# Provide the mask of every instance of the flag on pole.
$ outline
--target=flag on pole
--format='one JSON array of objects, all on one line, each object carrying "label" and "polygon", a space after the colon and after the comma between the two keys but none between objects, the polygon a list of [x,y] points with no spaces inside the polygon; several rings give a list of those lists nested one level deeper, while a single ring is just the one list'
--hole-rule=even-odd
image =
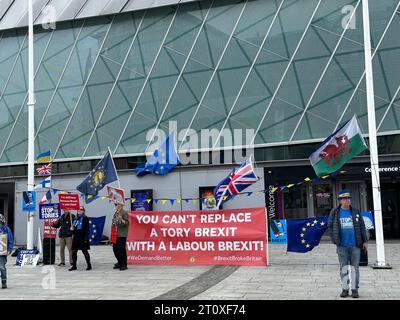
[{"label": "flag on pole", "polygon": [[312,153],[309,157],[311,164],[315,171],[317,176],[320,177],[329,174],[338,170],[348,161],[362,152],[368,149],[360,130],[356,116],[353,116],[353,118],[329,136],[314,153]]},{"label": "flag on pole", "polygon": [[33,188],[35,189],[44,188],[51,188],[51,177],[52,176],[48,177],[43,180],[37,185]]},{"label": "flag on pole", "polygon": [[44,165],[41,167],[36,169],[37,173],[40,175],[51,175],[52,166],[51,163],[49,164]]},{"label": "flag on pole", "polygon": [[102,160],[100,160],[96,166],[89,174],[80,185],[77,186],[77,190],[84,194],[86,203],[88,203],[98,198],[97,196],[98,192],[102,189],[108,184],[114,181],[118,181],[118,176],[115,167],[110,151],[108,151]]},{"label": "flag on pole", "polygon": [[39,204],[43,204],[47,202],[51,202],[52,199],[51,192],[52,191],[48,190],[39,203]]},{"label": "flag on pole", "polygon": [[47,163],[51,161],[51,154],[50,150],[48,151],[47,151],[38,155],[37,158],[37,162],[38,164],[43,163]]},{"label": "flag on pole", "polygon": [[220,182],[215,188],[213,192],[215,198],[217,202],[217,209],[223,201],[227,201],[231,199],[239,193],[251,185],[257,182],[258,178],[254,171],[251,160],[248,159],[242,163],[240,167],[234,168],[229,175]]},{"label": "flag on pole", "polygon": [[140,177],[150,173],[152,173],[160,175],[164,175],[171,171],[174,167],[180,164],[180,160],[179,156],[175,147],[174,138],[174,134],[172,133],[159,145],[153,153],[150,159],[144,164],[138,166],[135,170],[137,176]]}]

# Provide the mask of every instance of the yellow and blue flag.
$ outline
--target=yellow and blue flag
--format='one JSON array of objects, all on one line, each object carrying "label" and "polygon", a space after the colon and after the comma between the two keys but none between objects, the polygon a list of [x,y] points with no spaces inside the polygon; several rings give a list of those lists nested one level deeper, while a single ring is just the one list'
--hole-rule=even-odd
[{"label": "yellow and blue flag", "polygon": [[170,134],[156,149],[153,153],[149,160],[144,164],[138,166],[135,170],[137,176],[140,177],[151,173],[159,175],[164,175],[171,171],[174,167],[180,164],[180,160],[179,156],[175,147],[174,139],[174,135]]},{"label": "yellow and blue flag", "polygon": [[108,184],[114,181],[118,181],[118,177],[112,157],[109,151],[89,174],[81,184],[77,186],[77,190],[85,195],[85,202],[89,203],[98,198],[97,196],[98,192],[102,189]]},{"label": "yellow and blue flag", "polygon": [[300,219],[287,219],[287,252],[297,252],[304,253],[310,251],[315,247],[319,245],[320,239],[327,229],[328,217],[316,217],[318,218]]},{"label": "yellow and blue flag", "polygon": [[38,155],[37,158],[37,162],[38,164],[42,163],[46,163],[51,162],[51,154],[50,150],[48,151],[47,151]]},{"label": "yellow and blue flag", "polygon": [[101,242],[104,227],[106,218],[106,216],[101,216],[103,217],[89,217],[89,237],[90,245],[97,245]]}]

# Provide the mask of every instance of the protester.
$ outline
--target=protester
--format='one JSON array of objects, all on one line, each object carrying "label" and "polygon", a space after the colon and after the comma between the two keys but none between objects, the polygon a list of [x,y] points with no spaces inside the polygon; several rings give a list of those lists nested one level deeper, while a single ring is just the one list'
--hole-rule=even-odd
[{"label": "protester", "polygon": [[60,244],[60,260],[59,266],[65,266],[65,247],[67,247],[69,254],[69,259],[71,266],[73,262],[72,255],[72,238],[73,232],[72,234],[71,228],[76,218],[74,214],[72,214],[69,210],[65,210],[61,216],[56,223],[50,225],[54,228],[60,228],[59,232]]},{"label": "protester", "polygon": [[10,229],[6,224],[6,222],[5,218],[3,214],[0,214],[0,235],[4,235],[0,239],[3,243],[5,245],[4,241],[5,243],[6,241],[6,248],[5,252],[0,252],[0,271],[1,275],[2,289],[6,289],[7,287],[7,269],[6,271],[7,256],[10,255],[13,249],[13,243],[14,245],[13,237],[12,233]]},{"label": "protester", "polygon": [[127,269],[127,265],[126,242],[128,233],[129,219],[128,213],[123,209],[124,205],[122,204],[115,204],[116,211],[115,212],[112,221],[113,226],[117,229],[116,236],[116,241],[113,245],[113,251],[116,258],[118,262],[114,265],[114,269],[119,269],[122,271]]},{"label": "protester", "polygon": [[328,229],[331,240],[337,247],[337,251],[340,267],[340,275],[342,290],[340,297],[344,298],[349,296],[349,265],[351,270],[350,273],[351,280],[352,298],[359,298],[358,288],[359,290],[359,268],[361,249],[368,250],[368,244],[369,236],[363,218],[358,209],[351,206],[351,196],[349,190],[344,189],[339,192],[338,199],[340,204],[337,208],[333,208],[330,213],[328,221]]},{"label": "protester", "polygon": [[72,266],[69,271],[77,270],[77,254],[78,250],[81,250],[85,258],[87,265],[86,270],[91,270],[92,268],[90,260],[90,256],[88,250],[90,250],[89,237],[90,230],[89,227],[89,220],[85,213],[85,207],[80,207],[77,218],[74,224],[71,228],[73,232],[72,250],[72,254],[73,260]]}]

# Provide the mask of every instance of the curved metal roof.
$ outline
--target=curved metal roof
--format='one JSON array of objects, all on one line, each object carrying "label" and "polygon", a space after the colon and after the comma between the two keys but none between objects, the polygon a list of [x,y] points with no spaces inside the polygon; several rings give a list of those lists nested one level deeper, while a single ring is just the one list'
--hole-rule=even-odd
[{"label": "curved metal roof", "polygon": [[[105,15],[116,14],[122,12],[133,11],[170,5],[175,5],[179,3],[191,2],[196,0],[67,0],[33,0],[34,14],[35,25],[46,23],[64,21]],[[26,27],[28,24],[28,0],[0,0],[0,30],[11,29],[21,27]]]}]

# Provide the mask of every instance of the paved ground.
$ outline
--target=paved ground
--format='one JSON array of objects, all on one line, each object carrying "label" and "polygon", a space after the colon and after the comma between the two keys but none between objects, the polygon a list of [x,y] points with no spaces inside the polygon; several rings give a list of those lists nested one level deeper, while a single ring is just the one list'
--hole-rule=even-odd
[{"label": "paved ground", "polygon": [[[93,247],[91,251],[93,271],[85,271],[84,257],[79,254],[78,271],[68,272],[67,267],[50,266],[31,268],[23,268],[12,265],[15,261],[13,257],[8,262],[9,289],[0,291],[0,299],[169,299],[244,299],[264,300],[269,299],[339,299],[340,290],[337,258],[334,245],[324,243],[307,254],[285,253],[286,247],[282,245],[270,246],[269,258],[271,263],[268,267],[204,266],[132,266],[126,271],[112,270],[114,260],[111,247],[105,246]],[[360,295],[362,299],[400,299],[400,242],[386,242],[387,261],[394,267],[390,270],[376,270],[369,267],[361,267]],[[369,264],[374,264],[376,257],[375,245],[371,242],[369,252]]]}]

